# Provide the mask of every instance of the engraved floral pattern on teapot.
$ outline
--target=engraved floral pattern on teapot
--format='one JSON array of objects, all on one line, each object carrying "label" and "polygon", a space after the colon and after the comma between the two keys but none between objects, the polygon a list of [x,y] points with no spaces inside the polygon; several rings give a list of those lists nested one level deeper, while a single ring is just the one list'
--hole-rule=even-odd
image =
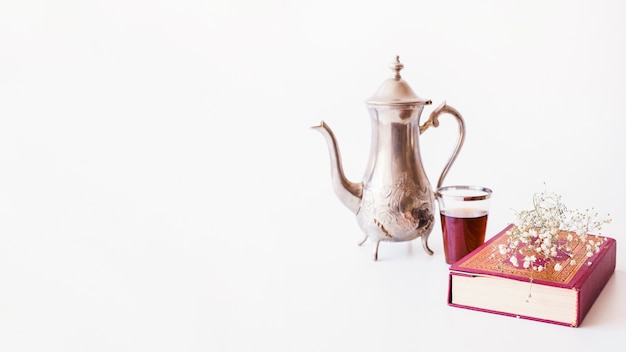
[{"label": "engraved floral pattern on teapot", "polygon": [[[434,223],[432,201],[428,202],[430,189],[425,186],[420,187],[410,178],[408,173],[404,173],[391,185],[375,186],[371,185],[364,188],[361,206],[357,213],[358,221],[369,222],[380,229],[378,239],[400,241],[415,238],[412,232],[416,230],[430,231]],[[367,226],[365,223],[360,226]]]}]

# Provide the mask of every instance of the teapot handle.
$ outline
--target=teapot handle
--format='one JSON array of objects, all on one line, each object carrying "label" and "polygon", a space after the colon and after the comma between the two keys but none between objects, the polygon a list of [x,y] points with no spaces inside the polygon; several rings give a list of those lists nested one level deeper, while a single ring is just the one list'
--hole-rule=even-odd
[{"label": "teapot handle", "polygon": [[460,113],[454,108],[448,105],[444,100],[436,109],[432,111],[428,120],[424,124],[420,126],[420,134],[427,130],[430,126],[437,127],[439,126],[439,121],[438,119],[441,114],[446,113],[453,115],[456,118],[459,125],[459,137],[455,148],[441,174],[437,184],[437,190],[441,187],[443,181],[449,170],[449,169],[455,160],[464,142],[465,136],[465,126],[464,121]]}]

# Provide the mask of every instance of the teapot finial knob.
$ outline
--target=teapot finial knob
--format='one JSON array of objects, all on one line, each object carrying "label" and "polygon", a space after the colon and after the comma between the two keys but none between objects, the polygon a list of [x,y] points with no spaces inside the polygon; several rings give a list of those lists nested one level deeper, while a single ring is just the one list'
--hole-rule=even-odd
[{"label": "teapot finial knob", "polygon": [[394,71],[394,79],[398,80],[402,77],[400,75],[400,70],[404,69],[402,68],[404,67],[402,63],[400,63],[399,56],[397,55],[394,62],[390,64],[390,68]]}]

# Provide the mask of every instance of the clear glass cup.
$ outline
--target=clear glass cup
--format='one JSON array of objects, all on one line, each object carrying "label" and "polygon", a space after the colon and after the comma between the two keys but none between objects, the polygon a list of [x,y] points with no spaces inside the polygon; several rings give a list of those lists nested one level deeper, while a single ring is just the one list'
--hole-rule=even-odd
[{"label": "clear glass cup", "polygon": [[483,186],[448,186],[439,188],[435,193],[439,207],[446,264],[452,264],[461,259],[484,243],[492,191],[492,190]]}]

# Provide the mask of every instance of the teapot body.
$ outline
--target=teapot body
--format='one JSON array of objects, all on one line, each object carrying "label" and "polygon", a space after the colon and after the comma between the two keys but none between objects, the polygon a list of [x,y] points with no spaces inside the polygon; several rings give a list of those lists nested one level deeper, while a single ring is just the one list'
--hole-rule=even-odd
[{"label": "teapot body", "polygon": [[419,143],[420,130],[419,117],[425,105],[399,106],[373,107],[369,108],[372,129],[370,154],[363,179],[363,192],[360,206],[356,214],[358,223],[362,230],[373,242],[386,241],[408,241],[423,236],[424,243],[431,232],[435,223],[434,210],[434,194],[421,162]]}]

